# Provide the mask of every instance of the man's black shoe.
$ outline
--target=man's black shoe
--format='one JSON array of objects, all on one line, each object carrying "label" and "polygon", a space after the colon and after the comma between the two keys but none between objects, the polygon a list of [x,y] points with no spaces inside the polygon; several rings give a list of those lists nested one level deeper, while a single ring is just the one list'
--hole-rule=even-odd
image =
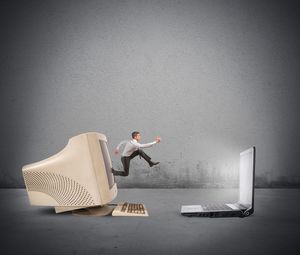
[{"label": "man's black shoe", "polygon": [[151,167],[160,163],[161,162],[151,162],[149,163],[150,167]]}]

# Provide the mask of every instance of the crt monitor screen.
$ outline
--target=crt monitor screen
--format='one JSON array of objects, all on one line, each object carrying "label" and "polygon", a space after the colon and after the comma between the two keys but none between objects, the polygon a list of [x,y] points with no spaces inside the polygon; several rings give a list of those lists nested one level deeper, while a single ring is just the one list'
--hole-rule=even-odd
[{"label": "crt monitor screen", "polygon": [[254,179],[255,157],[255,147],[253,147],[249,149],[240,153],[240,168],[239,172],[240,178],[239,188],[240,192],[240,203],[250,206],[253,202],[254,184]]},{"label": "crt monitor screen", "polygon": [[115,181],[113,174],[112,174],[110,162],[111,162],[106,142],[102,140],[99,140],[100,145],[104,161],[107,177],[109,185],[109,189],[110,188],[114,185]]}]

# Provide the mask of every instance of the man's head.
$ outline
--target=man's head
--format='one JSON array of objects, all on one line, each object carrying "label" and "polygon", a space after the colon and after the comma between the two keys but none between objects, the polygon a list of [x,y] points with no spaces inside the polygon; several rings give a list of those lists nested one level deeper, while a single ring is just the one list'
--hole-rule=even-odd
[{"label": "man's head", "polygon": [[138,141],[139,141],[141,137],[139,132],[138,131],[134,131],[133,133],[132,131],[132,138]]}]

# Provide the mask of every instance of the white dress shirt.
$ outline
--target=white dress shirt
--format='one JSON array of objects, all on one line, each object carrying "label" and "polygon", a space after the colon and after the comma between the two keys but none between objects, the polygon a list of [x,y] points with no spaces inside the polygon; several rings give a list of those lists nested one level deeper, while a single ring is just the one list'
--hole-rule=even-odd
[{"label": "white dress shirt", "polygon": [[116,147],[117,151],[124,143],[125,145],[125,147],[123,151],[122,156],[130,156],[133,152],[138,150],[140,148],[147,148],[152,146],[158,142],[156,141],[151,142],[149,143],[143,144],[137,143],[139,142],[135,139],[133,139],[129,141],[127,140],[125,140],[119,143],[120,144]]}]

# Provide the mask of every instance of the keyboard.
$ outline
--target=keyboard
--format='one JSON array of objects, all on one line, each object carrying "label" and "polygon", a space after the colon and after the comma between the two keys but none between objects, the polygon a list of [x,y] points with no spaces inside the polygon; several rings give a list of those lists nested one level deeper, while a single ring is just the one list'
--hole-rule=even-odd
[{"label": "keyboard", "polygon": [[202,205],[203,211],[229,211],[233,210],[233,209],[225,204],[211,204],[209,205]]},{"label": "keyboard", "polygon": [[122,202],[124,203],[119,203],[113,211],[112,214],[112,216],[149,216],[144,204],[138,203],[134,203]]}]

